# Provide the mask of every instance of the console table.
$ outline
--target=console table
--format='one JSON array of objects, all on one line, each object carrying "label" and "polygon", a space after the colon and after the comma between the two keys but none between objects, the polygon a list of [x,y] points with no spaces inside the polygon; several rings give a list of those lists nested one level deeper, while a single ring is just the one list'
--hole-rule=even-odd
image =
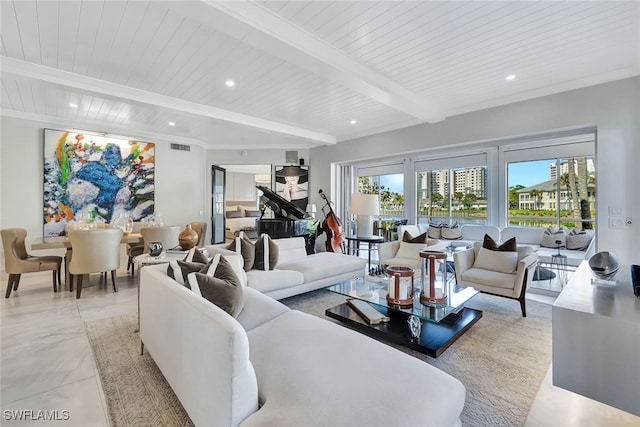
[{"label": "console table", "polygon": [[636,415],[640,415],[640,371],[637,364],[640,359],[640,300],[633,295],[628,264],[621,266],[616,276],[617,286],[596,285],[591,283],[592,276],[587,261],[583,261],[558,297],[552,308],[553,367],[553,384],[560,387]]}]

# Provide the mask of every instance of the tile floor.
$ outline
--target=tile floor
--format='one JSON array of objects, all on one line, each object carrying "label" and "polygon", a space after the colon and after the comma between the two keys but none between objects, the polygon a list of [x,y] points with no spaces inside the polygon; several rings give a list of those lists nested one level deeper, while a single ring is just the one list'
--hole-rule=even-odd
[{"label": "tile floor", "polygon": [[[2,426],[52,425],[41,421],[8,421],[6,410],[57,410],[61,418],[67,410],[70,419],[54,423],[66,426],[110,426],[102,390],[83,324],[84,321],[135,311],[137,306],[137,283],[122,269],[118,272],[119,293],[112,292],[110,281],[101,282],[97,275],[92,275],[90,287],[83,288],[82,299],[75,300],[75,294],[65,291],[54,294],[51,288],[50,277],[48,273],[24,275],[19,290],[8,299],[1,298],[0,306],[1,340],[0,369]],[[526,422],[526,427],[553,426],[579,427],[592,426],[640,426],[640,418],[553,386],[549,370],[532,406]],[[529,298],[551,303],[552,297],[533,294]],[[6,275],[1,282],[0,290],[5,291]]]}]

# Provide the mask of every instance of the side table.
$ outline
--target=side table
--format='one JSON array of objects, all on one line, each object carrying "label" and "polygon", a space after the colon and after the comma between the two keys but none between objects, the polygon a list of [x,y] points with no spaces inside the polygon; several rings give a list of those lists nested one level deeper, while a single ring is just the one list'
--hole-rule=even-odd
[{"label": "side table", "polygon": [[567,256],[560,254],[553,254],[551,262],[551,269],[556,271],[556,276],[562,289],[567,282]]},{"label": "side table", "polygon": [[344,236],[347,240],[347,252],[350,254],[359,255],[360,245],[361,242],[367,243],[368,247],[366,250],[368,251],[368,264],[371,273],[374,270],[371,264],[371,253],[373,250],[377,250],[377,244],[382,243],[385,241],[383,237],[379,236]]}]

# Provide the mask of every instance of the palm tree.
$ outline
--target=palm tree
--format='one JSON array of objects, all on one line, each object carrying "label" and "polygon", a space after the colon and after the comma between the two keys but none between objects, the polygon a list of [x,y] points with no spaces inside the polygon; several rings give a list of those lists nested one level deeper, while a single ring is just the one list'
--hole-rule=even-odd
[{"label": "palm tree", "polygon": [[455,192],[453,195],[454,200],[458,201],[457,202],[458,208],[459,210],[459,206],[462,201],[464,197],[464,194],[461,192]]},{"label": "palm tree", "polygon": [[542,191],[534,188],[535,189],[533,189],[529,191],[529,195],[536,200],[536,202],[534,206],[536,210],[540,208],[541,202]]}]

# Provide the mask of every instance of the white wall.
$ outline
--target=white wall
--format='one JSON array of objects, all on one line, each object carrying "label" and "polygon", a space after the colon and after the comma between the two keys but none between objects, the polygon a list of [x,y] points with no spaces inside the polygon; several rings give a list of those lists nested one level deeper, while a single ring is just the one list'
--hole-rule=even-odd
[{"label": "white wall", "polygon": [[[401,154],[405,155],[434,148],[454,149],[461,144],[477,142],[479,146],[495,146],[498,139],[550,132],[554,130],[593,126],[597,127],[596,165],[597,169],[597,214],[598,250],[609,250],[617,254],[623,263],[640,264],[640,163],[640,77],[628,79],[447,118],[441,123],[421,125],[312,149],[311,158],[310,178],[316,187],[330,189],[332,184],[331,164]],[[633,219],[633,224],[622,228],[609,228],[608,210],[609,206],[621,208]]]},{"label": "white wall", "polygon": [[[46,123],[6,117],[0,117],[0,148],[0,228],[20,227],[26,229],[28,233],[27,245],[34,237],[43,237],[43,148],[44,128],[62,129],[54,123]],[[207,169],[205,149],[192,145],[190,152],[170,150],[168,141],[148,141],[156,143],[155,207],[156,212],[160,211],[169,225],[183,225],[192,221],[207,220],[205,205],[207,198],[206,185]]]}]

